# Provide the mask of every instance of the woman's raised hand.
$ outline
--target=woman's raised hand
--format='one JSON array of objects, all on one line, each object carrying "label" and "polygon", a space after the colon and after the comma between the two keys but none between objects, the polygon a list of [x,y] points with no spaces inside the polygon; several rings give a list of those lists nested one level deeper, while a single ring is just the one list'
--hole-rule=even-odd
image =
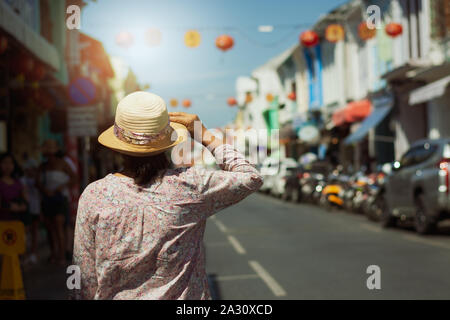
[{"label": "woman's raised hand", "polygon": [[[192,138],[196,140],[201,143],[211,151],[224,142],[220,139],[217,139],[212,133],[208,131],[204,125],[201,122],[198,116],[194,114],[190,114],[182,112],[169,112],[170,121],[182,124],[187,128]],[[194,132],[196,127],[199,132]],[[196,121],[200,124],[195,125]]]},{"label": "woman's raised hand", "polygon": [[[170,112],[169,115],[170,121],[173,122],[179,123],[185,126],[189,132],[192,138],[195,139],[200,140],[199,142],[203,142],[201,140],[205,131],[206,131],[206,129],[201,122],[198,116],[194,114],[190,114],[182,112]],[[202,130],[201,131],[196,133],[195,134],[194,130],[196,127]],[[198,122],[197,126],[194,124]]]}]

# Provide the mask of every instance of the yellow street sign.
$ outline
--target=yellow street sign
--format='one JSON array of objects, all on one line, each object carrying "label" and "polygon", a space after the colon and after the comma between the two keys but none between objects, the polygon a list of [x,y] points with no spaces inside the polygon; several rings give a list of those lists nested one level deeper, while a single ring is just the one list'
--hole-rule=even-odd
[{"label": "yellow street sign", "polygon": [[4,222],[0,222],[0,254],[4,254],[8,255],[15,254],[23,254],[25,251],[25,231],[23,223],[19,221],[6,221]]},{"label": "yellow street sign", "polygon": [[2,255],[2,259],[0,283],[0,300],[18,300],[25,299],[25,294],[20,264],[19,255],[25,253],[25,231],[24,224],[19,221],[9,221],[5,222],[0,222],[0,254]]}]

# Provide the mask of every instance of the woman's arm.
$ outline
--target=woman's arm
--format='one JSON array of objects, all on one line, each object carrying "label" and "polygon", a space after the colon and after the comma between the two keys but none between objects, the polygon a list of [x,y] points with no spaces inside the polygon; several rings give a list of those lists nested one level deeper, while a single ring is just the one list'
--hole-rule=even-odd
[{"label": "woman's arm", "polygon": [[65,160],[62,160],[64,163],[63,169],[65,173],[69,176],[69,181],[67,184],[68,187],[72,187],[76,185],[77,181],[77,177],[75,173],[70,166]]},{"label": "woman's arm", "polygon": [[225,143],[222,139],[216,137],[202,125],[197,127],[201,127],[202,131],[201,135],[193,135],[194,121],[200,121],[197,116],[183,113],[171,114],[171,121],[178,122],[184,124],[195,139],[200,142],[212,152],[216,159],[216,161],[222,170],[210,170],[196,169],[191,171],[192,175],[189,180],[193,181],[193,186],[200,194],[200,205],[205,216],[210,216],[218,211],[238,202],[257,190],[261,187],[263,180],[256,168],[247,161],[244,156]]},{"label": "woman's arm", "polygon": [[24,203],[20,203],[17,208],[19,212],[23,212],[27,210],[28,208],[29,199],[28,192],[26,186],[19,181],[19,182],[21,186],[21,197],[24,201]]},{"label": "woman's arm", "polygon": [[10,209],[7,208],[3,208],[3,204],[1,194],[0,195],[0,214],[5,214],[5,215],[10,213]]},{"label": "woman's arm", "polygon": [[96,257],[95,252],[95,233],[97,218],[93,216],[89,209],[92,202],[89,186],[85,190],[81,196],[79,202],[74,238],[73,264],[79,267],[81,272],[81,288],[74,293],[73,298],[76,299],[94,299],[98,287],[95,264]]}]

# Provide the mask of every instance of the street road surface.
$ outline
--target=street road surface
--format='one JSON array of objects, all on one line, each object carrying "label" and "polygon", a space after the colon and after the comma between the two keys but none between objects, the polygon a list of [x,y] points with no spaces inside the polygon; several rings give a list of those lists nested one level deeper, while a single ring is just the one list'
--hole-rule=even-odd
[{"label": "street road surface", "polygon": [[[441,226],[439,234],[427,237],[416,235],[414,231],[406,228],[384,230],[363,216],[339,211],[328,211],[312,205],[287,203],[261,194],[255,194],[242,202],[219,213],[208,221],[205,239],[207,270],[214,299],[419,299],[450,299],[450,232],[448,226]],[[378,265],[381,270],[381,290],[369,290],[366,283],[369,276],[366,272],[370,265]]]},{"label": "street road surface", "polygon": [[[384,230],[362,216],[339,211],[330,212],[312,205],[286,203],[265,195],[255,194],[239,204],[219,213],[208,221],[205,237],[207,267],[213,299],[406,299],[450,299],[450,227],[441,227],[439,235],[425,237],[416,235],[412,230],[404,229]],[[24,274],[24,281],[28,299],[67,299],[68,293],[66,286],[67,275],[64,267],[51,266],[44,262],[49,252],[47,247],[40,254],[43,261]],[[366,284],[367,279],[366,268],[371,265],[378,265],[381,269],[381,290],[368,290]]]}]

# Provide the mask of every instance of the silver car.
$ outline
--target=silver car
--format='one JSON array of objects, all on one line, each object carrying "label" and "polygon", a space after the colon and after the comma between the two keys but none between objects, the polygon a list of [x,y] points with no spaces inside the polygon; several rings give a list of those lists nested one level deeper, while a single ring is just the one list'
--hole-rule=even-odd
[{"label": "silver car", "polygon": [[417,232],[421,234],[425,234],[433,232],[438,222],[449,217],[450,209],[449,179],[450,161],[450,138],[445,139],[416,141],[403,156],[400,161],[394,163],[392,173],[387,177],[383,195],[384,203],[382,218],[382,226],[387,227],[394,226],[398,219],[413,221]]}]

